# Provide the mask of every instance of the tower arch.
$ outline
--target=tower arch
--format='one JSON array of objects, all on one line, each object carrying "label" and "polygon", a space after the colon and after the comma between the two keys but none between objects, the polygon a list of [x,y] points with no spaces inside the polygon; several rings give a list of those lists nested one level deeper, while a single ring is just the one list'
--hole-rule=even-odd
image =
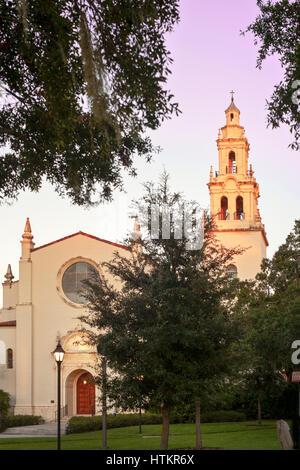
[{"label": "tower arch", "polygon": [[222,196],[221,199],[221,205],[220,216],[221,220],[227,220],[229,215],[228,212],[228,198],[226,196]]},{"label": "tower arch", "polygon": [[238,220],[244,220],[245,217],[244,212],[243,201],[243,197],[239,195],[239,196],[236,197],[236,206],[235,219]]}]

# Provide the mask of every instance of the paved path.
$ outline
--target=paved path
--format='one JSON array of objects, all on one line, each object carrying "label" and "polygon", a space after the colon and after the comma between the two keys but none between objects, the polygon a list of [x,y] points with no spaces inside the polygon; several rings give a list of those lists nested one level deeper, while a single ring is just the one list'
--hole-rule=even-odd
[{"label": "paved path", "polygon": [[[53,437],[57,436],[57,423],[46,423],[44,424],[27,426],[13,427],[8,428],[2,433],[0,433],[0,438],[35,437]],[[67,421],[65,419],[61,424],[61,435],[64,435]]]}]

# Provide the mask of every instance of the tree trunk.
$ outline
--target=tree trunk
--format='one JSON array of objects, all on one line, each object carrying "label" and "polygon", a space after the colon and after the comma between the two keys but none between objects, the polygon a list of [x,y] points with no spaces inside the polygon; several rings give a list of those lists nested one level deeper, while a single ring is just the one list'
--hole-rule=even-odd
[{"label": "tree trunk", "polygon": [[170,406],[167,404],[162,403],[162,432],[161,439],[160,450],[167,450],[168,448],[169,427],[170,417]]},{"label": "tree trunk", "polygon": [[201,431],[200,406],[200,402],[196,403],[196,450],[201,450],[202,448],[202,436]]},{"label": "tree trunk", "polygon": [[107,401],[106,392],[106,360],[104,357],[102,360],[102,449],[106,450],[107,448],[107,406],[106,399]]},{"label": "tree trunk", "polygon": [[257,402],[258,408],[258,424],[261,425],[262,423],[261,408],[261,402],[259,397]]}]

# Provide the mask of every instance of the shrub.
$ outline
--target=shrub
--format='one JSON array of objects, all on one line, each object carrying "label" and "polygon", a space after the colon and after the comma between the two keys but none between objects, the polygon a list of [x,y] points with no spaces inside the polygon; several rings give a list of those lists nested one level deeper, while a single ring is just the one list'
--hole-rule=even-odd
[{"label": "shrub", "polygon": [[[77,416],[71,418],[68,424],[68,433],[78,433],[98,430],[102,430],[102,416],[88,417],[75,417]],[[107,428],[116,428],[132,426],[137,426],[139,423],[139,413],[133,413],[131,414],[119,414],[115,415],[109,414],[107,417]],[[152,415],[143,413],[141,416],[141,420],[142,424],[161,424],[161,415]]]},{"label": "shrub", "polygon": [[44,423],[44,419],[40,416],[26,415],[8,415],[6,419],[7,419],[7,427],[14,427],[23,426],[36,425]]},{"label": "shrub", "polygon": [[7,416],[10,405],[10,398],[8,393],[0,389],[0,417],[4,417]]},{"label": "shrub", "polygon": [[0,414],[0,432],[6,431],[4,430],[8,427],[7,424],[7,417],[5,416],[1,416]]},{"label": "shrub", "polygon": [[294,444],[294,449],[300,450],[300,417],[298,416],[294,416],[292,420],[292,427],[291,431]]},{"label": "shrub", "polygon": [[207,423],[212,422],[210,423],[221,422],[238,422],[247,420],[246,414],[242,412],[231,410],[222,410],[218,411],[211,411],[207,412],[202,415],[201,421]]},{"label": "shrub", "polygon": [[[68,433],[80,433],[99,430],[102,430],[102,416],[88,417],[75,417],[70,418],[68,425]],[[227,422],[242,421],[246,420],[245,414],[241,412],[223,410],[225,411],[216,411],[203,413],[202,418],[202,422]],[[139,413],[133,413],[131,414],[127,414],[107,415],[107,428],[118,428],[122,427],[135,426],[139,425]],[[155,424],[162,424],[162,419],[161,415],[157,414],[142,413],[141,420],[142,425]],[[187,415],[181,415],[173,413],[170,418],[170,423],[172,424],[193,422],[192,417]]]}]

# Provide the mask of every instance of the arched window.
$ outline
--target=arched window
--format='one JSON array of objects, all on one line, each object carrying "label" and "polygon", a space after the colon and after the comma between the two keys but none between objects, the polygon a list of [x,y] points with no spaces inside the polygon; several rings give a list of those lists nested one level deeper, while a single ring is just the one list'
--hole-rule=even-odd
[{"label": "arched window", "polygon": [[236,216],[235,218],[239,220],[244,220],[243,200],[244,199],[240,196],[238,196],[236,199]]},{"label": "arched window", "polygon": [[230,117],[231,122],[235,121],[234,120],[234,114],[232,113],[231,112]]},{"label": "arched window", "polygon": [[237,268],[236,266],[232,264],[233,265],[229,265],[226,271],[229,278],[233,279],[237,278]]},{"label": "arched window", "polygon": [[221,199],[221,220],[228,220],[229,216],[228,211],[228,201],[227,197],[223,196]]},{"label": "arched window", "polygon": [[236,173],[236,163],[235,152],[231,151],[229,154],[229,158],[228,173]]},{"label": "arched window", "polygon": [[7,348],[7,367],[8,369],[12,369],[13,367],[13,351],[10,347],[8,350]]}]

